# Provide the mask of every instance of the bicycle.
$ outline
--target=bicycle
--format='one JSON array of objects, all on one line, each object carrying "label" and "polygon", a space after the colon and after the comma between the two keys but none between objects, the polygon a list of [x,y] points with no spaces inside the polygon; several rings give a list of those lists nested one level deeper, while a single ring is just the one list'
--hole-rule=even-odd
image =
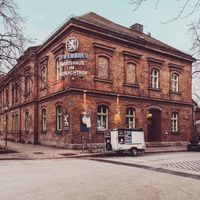
[{"label": "bicycle", "polygon": [[89,153],[93,153],[95,151],[100,152],[100,147],[96,144],[92,144],[90,141],[90,144],[87,143],[83,135],[82,138],[82,145],[77,147],[76,148],[77,153],[80,154],[87,150]]}]

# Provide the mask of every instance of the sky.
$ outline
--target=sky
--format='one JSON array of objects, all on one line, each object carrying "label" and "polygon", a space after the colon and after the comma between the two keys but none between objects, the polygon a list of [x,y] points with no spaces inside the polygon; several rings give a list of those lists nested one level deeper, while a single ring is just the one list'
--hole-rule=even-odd
[{"label": "sky", "polygon": [[[188,32],[188,24],[198,19],[198,13],[195,13],[191,16],[184,19],[176,20],[169,23],[163,23],[168,21],[177,15],[179,11],[180,1],[176,2],[176,0],[161,0],[156,10],[155,7],[155,0],[147,0],[138,10],[134,11],[134,7],[128,3],[131,0],[55,0],[13,0],[18,6],[19,12],[22,16],[27,18],[26,25],[24,32],[27,36],[34,39],[36,45],[40,44],[60,25],[68,18],[72,15],[78,16],[92,11],[116,23],[126,27],[129,27],[135,23],[139,23],[143,25],[144,33],[151,33],[151,36],[163,42],[184,52],[191,54],[190,50],[191,46],[191,38]],[[181,2],[185,2],[187,0],[181,0]]]}]

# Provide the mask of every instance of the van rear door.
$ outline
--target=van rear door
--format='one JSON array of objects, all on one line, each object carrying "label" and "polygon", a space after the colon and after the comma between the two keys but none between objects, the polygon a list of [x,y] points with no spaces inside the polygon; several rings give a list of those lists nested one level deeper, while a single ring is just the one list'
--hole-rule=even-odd
[{"label": "van rear door", "polygon": [[118,150],[118,131],[117,130],[109,132],[111,133],[111,141],[112,149],[114,150]]}]

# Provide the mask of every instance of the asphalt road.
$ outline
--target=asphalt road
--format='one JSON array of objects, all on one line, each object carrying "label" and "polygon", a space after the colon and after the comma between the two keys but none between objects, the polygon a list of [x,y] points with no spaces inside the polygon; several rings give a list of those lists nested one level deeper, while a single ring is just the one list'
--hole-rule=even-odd
[{"label": "asphalt road", "polygon": [[[47,159],[39,160],[1,160],[0,165],[0,199],[15,200],[63,200],[118,200],[127,199],[142,200],[146,199],[151,200],[195,200],[199,199],[200,193],[199,187],[200,179],[200,170],[193,170],[193,166],[199,167],[200,152],[185,152],[183,153],[174,153],[154,154],[146,156],[139,156],[135,157],[125,156],[118,157],[78,158]],[[190,169],[185,169],[179,166],[185,165],[185,162],[189,163]],[[178,173],[183,174],[188,174],[188,176],[178,175]]]}]

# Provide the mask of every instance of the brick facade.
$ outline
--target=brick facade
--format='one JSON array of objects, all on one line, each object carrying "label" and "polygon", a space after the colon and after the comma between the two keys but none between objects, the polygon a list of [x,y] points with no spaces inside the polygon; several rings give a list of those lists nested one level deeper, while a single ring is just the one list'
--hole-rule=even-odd
[{"label": "brick facade", "polygon": [[[88,142],[90,133],[93,142],[103,143],[105,130],[99,131],[97,122],[101,123],[98,112],[98,108],[104,107],[107,112],[107,129],[118,127],[127,127],[127,112],[133,109],[134,115],[133,123],[135,127],[142,127],[145,132],[145,141],[169,142],[186,141],[190,139],[193,128],[193,106],[191,96],[191,64],[196,60],[189,55],[179,51],[143,33],[116,24],[94,13],[90,13],[77,17],[71,18],[40,46],[29,48],[19,60],[17,64],[3,80],[0,86],[1,98],[1,136],[5,136],[5,120],[8,115],[7,130],[7,137],[11,140],[69,147],[73,144],[80,143],[83,134]],[[90,129],[81,130],[82,118],[89,107],[92,125]],[[78,49],[72,52],[66,49],[66,40],[72,37],[78,40]],[[17,97],[12,95],[6,100],[6,89],[12,94],[12,87],[16,82],[19,88]],[[59,58],[64,72],[70,71],[77,74],[59,76],[57,69]],[[176,74],[178,78],[178,91],[172,91],[172,74]],[[58,106],[62,112],[62,119],[67,118],[69,124],[64,128],[64,120],[59,128],[59,113]],[[156,87],[152,87],[152,78],[151,74],[154,69],[157,74]],[[176,117],[173,131],[172,128],[172,113],[176,113]],[[28,78],[28,93],[26,86],[25,78]],[[8,109],[3,108],[8,102]],[[86,75],[80,75],[83,71]],[[151,117],[147,118],[149,112]]]}]

